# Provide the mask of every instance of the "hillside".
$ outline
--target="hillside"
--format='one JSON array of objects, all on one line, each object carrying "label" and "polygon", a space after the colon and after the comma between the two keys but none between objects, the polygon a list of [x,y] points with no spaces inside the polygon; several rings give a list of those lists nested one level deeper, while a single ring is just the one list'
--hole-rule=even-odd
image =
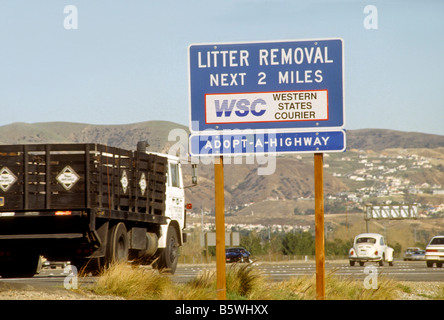
[{"label": "hillside", "polygon": [[444,146],[444,136],[438,135],[428,134],[413,132],[403,132],[391,130],[379,129],[361,129],[359,130],[351,130],[347,131],[347,149],[357,149],[379,151],[390,148],[400,148],[404,149],[411,148],[435,148]]},{"label": "hillside", "polygon": [[[41,143],[88,142],[106,143],[112,146],[127,148],[135,148],[138,140],[149,140],[153,148],[157,151],[163,150],[168,139],[168,133],[173,129],[178,128],[188,131],[187,127],[176,123],[165,121],[147,121],[138,123],[121,125],[98,125],[66,122],[24,123],[14,123],[0,127],[0,144]],[[381,129],[347,130],[347,149],[357,149],[379,151],[390,148],[432,148],[444,147],[444,136],[412,132],[405,132]]]},{"label": "hillside", "polygon": [[[406,184],[410,189],[427,183],[432,186],[444,186],[444,136],[376,129],[347,130],[347,153],[325,154],[325,193],[341,201],[356,201],[356,196],[361,201],[378,195],[377,190],[396,188],[390,184]],[[313,176],[313,155],[304,155],[277,157],[275,174],[269,175],[257,175],[257,169],[265,165],[249,164],[226,164],[224,172],[225,177],[226,207],[241,213],[244,207],[252,203],[257,204],[254,210],[256,218],[270,214],[268,207],[259,204],[264,201],[273,201],[273,211],[293,215],[294,205],[289,205],[292,201],[299,202],[298,206],[306,210],[306,205],[313,196],[314,185]],[[0,127],[0,144],[93,142],[134,150],[139,140],[147,140],[150,144],[150,151],[167,152],[176,141],[168,141],[168,134],[174,129],[179,129],[184,133],[189,132],[186,127],[175,123],[164,121],[149,121],[123,125],[98,125],[63,122],[55,122],[28,124],[24,123],[16,123]],[[197,210],[211,211],[214,207],[213,165],[199,164],[199,186],[187,189],[187,196]],[[404,199],[422,201],[433,204],[439,204],[439,197],[433,196],[433,190],[427,189],[393,199]],[[427,165],[415,165],[419,160],[407,159],[412,153]],[[392,175],[401,180],[385,180]],[[397,192],[403,192],[398,186]],[[337,195],[343,193],[342,199]],[[190,179],[187,173],[187,184]]]},{"label": "hillside", "polygon": [[36,123],[32,124],[24,123],[15,123],[0,127],[0,144],[48,143],[99,143],[127,149],[135,149],[138,141],[147,140],[150,144],[152,150],[160,152],[168,149],[168,135],[171,130],[176,128],[187,129],[186,127],[175,123],[164,121],[148,121],[133,124],[121,125],[98,125],[64,122],[58,122]]},{"label": "hillside", "polygon": [[[313,194],[314,186],[314,170],[313,161],[295,158],[296,157],[283,157],[277,159],[276,168],[274,173],[270,175],[258,175],[257,171],[258,165],[225,165],[224,169],[226,190],[230,193],[231,197],[229,205],[241,205],[247,203],[259,202],[265,200],[288,200],[307,197]],[[342,191],[348,190],[347,186],[329,173],[325,173],[324,178],[324,189],[326,193],[336,193]]]}]

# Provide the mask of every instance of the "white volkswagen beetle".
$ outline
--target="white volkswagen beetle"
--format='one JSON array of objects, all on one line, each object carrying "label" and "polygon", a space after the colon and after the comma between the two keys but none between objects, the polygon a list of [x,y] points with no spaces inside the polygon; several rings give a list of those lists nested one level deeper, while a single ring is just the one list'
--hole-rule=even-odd
[{"label": "white volkswagen beetle", "polygon": [[365,262],[378,262],[380,266],[384,266],[384,262],[388,262],[390,266],[393,266],[393,261],[394,249],[387,245],[383,236],[379,234],[375,233],[363,233],[355,237],[353,247],[349,252],[349,256],[350,266],[354,266],[355,262],[359,262],[360,266],[363,266]]}]

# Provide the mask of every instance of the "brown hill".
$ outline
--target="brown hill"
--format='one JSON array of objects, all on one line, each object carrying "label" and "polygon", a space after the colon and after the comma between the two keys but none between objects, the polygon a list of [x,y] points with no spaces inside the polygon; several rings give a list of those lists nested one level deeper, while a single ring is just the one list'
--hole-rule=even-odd
[{"label": "brown hill", "polygon": [[[243,177],[237,175],[237,183],[232,183],[233,179],[227,179],[228,184],[235,187],[230,190],[236,200],[239,204],[251,202],[256,202],[264,200],[289,200],[302,197],[309,197],[313,196],[314,184],[314,170],[313,161],[305,161],[292,158],[278,158],[275,172],[270,175],[258,175],[256,168],[252,169]],[[336,193],[348,189],[348,187],[330,174],[326,173],[324,176],[324,188],[326,193]],[[233,165],[225,170],[228,171],[232,170],[237,171],[236,167]]]},{"label": "brown hill", "polygon": [[[152,151],[167,152],[176,141],[168,141],[168,136],[172,129],[177,129],[184,134],[188,134],[188,128],[182,125],[166,121],[149,121],[123,125],[98,125],[63,122],[53,122],[29,124],[25,123],[16,123],[0,127],[0,144],[42,143],[68,143],[72,142],[83,143],[88,142],[101,143],[128,149],[135,149],[138,141],[147,140]],[[226,164],[224,169],[226,195],[225,199],[227,208],[253,202],[258,203],[268,200],[290,200],[311,197],[314,189],[313,158],[307,155],[301,159],[291,156],[277,158],[276,171],[271,175],[257,175],[258,165],[246,164]],[[347,130],[347,149],[358,149],[380,151],[389,148],[422,148],[422,153],[436,153],[432,148],[444,147],[444,136],[376,129]],[[210,211],[214,206],[214,188],[213,165],[199,164],[199,187],[187,189],[188,200],[194,203],[196,208],[202,208]],[[325,186],[325,194],[334,194],[351,188],[344,182],[331,174],[335,171],[330,168],[324,172]],[[430,181],[438,183],[443,180],[439,178],[439,174],[431,173]],[[417,174],[411,179],[420,184],[426,175]],[[186,170],[185,180],[189,181],[189,170]],[[348,167],[342,162],[344,171]],[[348,163],[351,172],[354,168]]]},{"label": "brown hill", "polygon": [[[224,165],[225,203],[227,210],[231,207],[241,207],[247,204],[259,202],[267,200],[291,200],[303,197],[308,198],[313,197],[314,189],[314,170],[313,161],[299,160],[295,158],[278,158],[275,172],[270,175],[258,175],[257,171],[258,165],[238,165],[234,164]],[[214,208],[214,173],[212,165],[199,166],[199,187],[189,189],[188,200],[204,209],[210,210]],[[342,191],[348,190],[348,186],[327,172],[324,172],[324,192],[327,194],[335,194]]]},{"label": "brown hill", "polygon": [[[134,148],[139,140],[149,140],[153,148],[164,149],[167,141],[169,132],[173,129],[182,129],[188,132],[188,127],[176,123],[165,121],[147,121],[138,123],[121,125],[98,125],[66,122],[26,123],[14,123],[0,127],[0,144],[39,143],[90,142],[105,143],[112,146],[127,148]],[[405,132],[381,129],[347,130],[347,149],[356,149],[380,151],[389,148],[431,148],[444,147],[444,136],[412,132]]]},{"label": "brown hill", "polygon": [[[99,125],[64,122],[26,123],[14,123],[0,127],[0,144],[41,143],[96,142],[124,148],[134,148],[139,140],[148,140],[155,151],[164,150],[168,140],[168,134],[173,129],[181,129],[189,132],[187,127],[176,123],[165,121],[147,121],[138,123],[119,125]],[[347,130],[347,149],[356,149],[380,151],[389,148],[431,148],[444,147],[444,136],[412,132],[405,132],[381,129]]]},{"label": "brown hill", "polygon": [[172,143],[168,143],[168,135],[170,131],[177,128],[187,130],[186,127],[172,122],[164,121],[149,121],[123,125],[98,125],[64,122],[58,122],[36,123],[32,124],[24,123],[15,123],[0,127],[0,144],[48,143],[100,143],[127,149],[135,149],[138,141],[147,140],[150,144],[151,149],[158,152],[167,150]]},{"label": "brown hill", "polygon": [[440,135],[427,134],[414,132],[405,132],[382,129],[361,129],[357,130],[351,130],[347,131],[347,149],[357,149],[379,151],[389,148],[400,148],[404,149],[411,148],[435,148],[444,146],[444,136]]}]

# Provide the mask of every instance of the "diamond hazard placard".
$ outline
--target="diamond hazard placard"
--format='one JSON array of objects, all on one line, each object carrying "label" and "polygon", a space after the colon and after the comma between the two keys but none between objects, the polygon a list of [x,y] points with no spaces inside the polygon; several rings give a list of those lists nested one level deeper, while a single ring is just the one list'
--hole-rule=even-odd
[{"label": "diamond hazard placard", "polygon": [[76,182],[80,180],[80,176],[69,166],[67,166],[57,175],[56,179],[66,190],[70,190],[76,183]]},{"label": "diamond hazard placard", "polygon": [[125,193],[127,192],[128,184],[129,186],[129,181],[125,170],[123,170],[121,180],[120,180],[123,190],[124,194]]},{"label": "diamond hazard placard", "polygon": [[146,183],[145,173],[142,173],[139,183],[140,188],[142,196],[143,195],[145,194],[145,191],[147,187],[147,181]]},{"label": "diamond hazard placard", "polygon": [[4,191],[6,192],[17,180],[17,178],[7,167],[3,167],[0,171],[0,188]]}]

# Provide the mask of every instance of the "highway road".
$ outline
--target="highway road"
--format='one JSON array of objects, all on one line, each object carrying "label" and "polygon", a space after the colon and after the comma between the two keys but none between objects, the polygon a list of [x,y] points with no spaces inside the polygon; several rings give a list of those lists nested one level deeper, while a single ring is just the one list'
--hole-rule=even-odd
[{"label": "highway road", "polygon": [[[374,263],[366,263],[363,267],[354,265],[352,268],[347,261],[326,261],[326,274],[332,274],[336,276],[350,278],[358,280],[363,279],[371,272],[375,272],[379,275],[399,281],[423,281],[427,282],[444,281],[444,268],[427,268],[424,261],[395,261],[393,266],[386,265],[381,267]],[[313,276],[316,271],[315,262],[283,262],[277,263],[253,262],[253,267],[259,271],[265,276],[275,281],[283,281],[292,277],[301,276]],[[185,282],[192,279],[200,272],[207,270],[215,270],[215,265],[181,265],[177,270],[174,276],[175,281],[181,282]],[[364,269],[370,266],[376,267],[372,270]],[[230,263],[226,265],[230,268]]]},{"label": "highway road", "polygon": [[[365,268],[369,266],[375,266],[370,272],[377,272],[378,275],[400,281],[444,282],[444,268],[427,268],[424,261],[395,261],[394,266],[390,266],[386,265],[381,267],[374,263],[366,263],[364,267],[356,266],[352,267],[345,261],[326,261],[326,274],[331,274],[349,279],[362,280],[369,274]],[[253,262],[251,266],[260,272],[260,273],[274,281],[283,281],[292,277],[303,276],[312,276],[316,273],[315,262],[279,262],[274,263],[260,262]],[[54,287],[63,288],[64,280],[68,274],[61,268],[55,269],[43,269],[40,274],[30,278],[4,279],[0,278],[0,283],[4,282],[26,284],[37,286]],[[191,280],[201,273],[207,271],[215,271],[215,263],[211,264],[179,265],[175,273],[172,277],[173,281],[179,283],[183,283]],[[87,282],[91,283],[95,281],[95,277],[80,278],[80,282]],[[228,269],[231,264],[227,264]]]}]

